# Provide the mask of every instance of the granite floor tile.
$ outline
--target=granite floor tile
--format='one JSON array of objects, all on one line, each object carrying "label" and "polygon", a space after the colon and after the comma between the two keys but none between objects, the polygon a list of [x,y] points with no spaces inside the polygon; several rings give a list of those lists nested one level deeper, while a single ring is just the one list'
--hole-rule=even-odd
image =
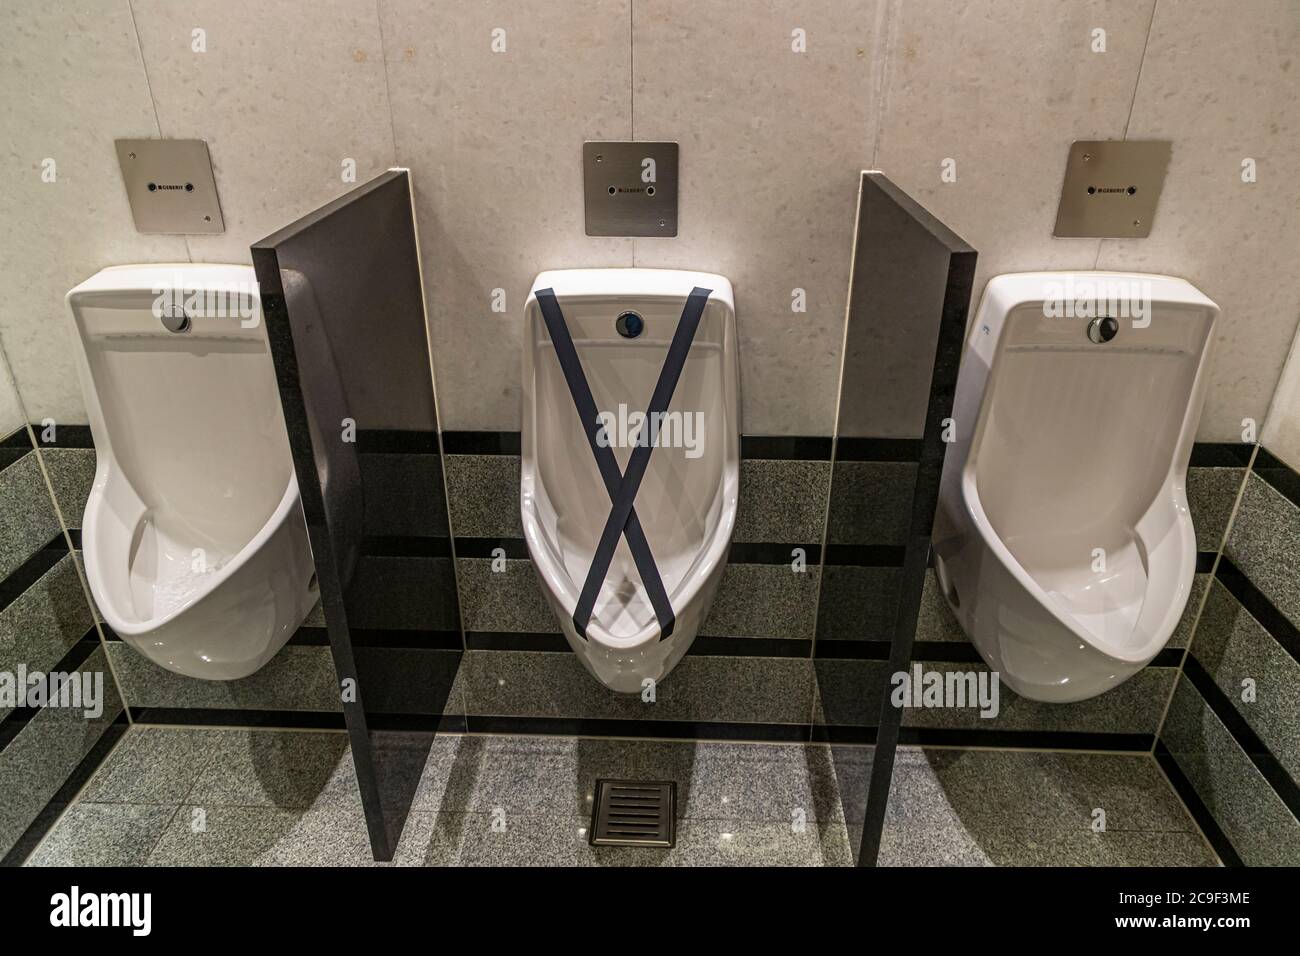
[{"label": "granite floor tile", "polygon": [[725,568],[712,604],[699,630],[702,635],[768,638],[811,639],[814,633],[820,572],[816,566],[796,573],[789,564],[730,564]]},{"label": "granite floor tile", "polygon": [[306,810],[275,807],[204,807],[185,805],[180,808],[148,858],[148,865],[177,866],[342,866],[373,865],[373,860],[364,819],[358,809],[329,807]]},{"label": "granite floor tile", "polygon": [[1248,479],[1224,550],[1237,566],[1289,621],[1300,627],[1300,509],[1257,475],[1251,474]]},{"label": "granite floor tile", "polygon": [[793,744],[709,743],[558,737],[468,736],[438,739],[430,754],[413,807],[425,812],[504,812],[525,814],[584,815],[591,812],[595,781],[599,778],[663,779],[678,782],[678,815],[684,819],[751,821],[833,820],[842,818],[829,753],[824,747]]},{"label": "granite floor tile", "polygon": [[1202,551],[1217,551],[1220,546],[1245,475],[1245,468],[1205,467],[1190,467],[1186,476],[1186,493],[1196,535],[1198,549]]},{"label": "granite floor tile", "polygon": [[231,732],[216,730],[198,730],[146,727],[137,725],[129,731],[88,783],[80,798],[83,803],[105,803],[175,805],[182,803]]},{"label": "granite floor tile", "polygon": [[829,461],[745,459],[740,462],[740,481],[734,542],[778,542],[796,544],[817,543],[821,541],[829,483],[830,465]]},{"label": "granite floor tile", "polygon": [[346,734],[329,732],[285,732],[236,730],[224,733],[215,744],[211,760],[197,779],[188,796],[188,803],[203,806],[267,806],[283,808],[302,808],[327,805],[350,806],[360,813],[360,800]]},{"label": "granite floor tile", "polygon": [[[1153,760],[1146,755],[950,750],[899,748],[881,845],[880,865],[1133,865],[1156,866],[1213,865],[1218,861]],[[1093,830],[1098,819],[1104,819],[1104,832]]]},{"label": "granite floor tile", "polygon": [[28,866],[137,866],[143,864],[177,810],[175,805],[108,804],[78,803],[71,806],[24,864]]},{"label": "granite floor tile", "polygon": [[1242,860],[1248,865],[1300,866],[1300,823],[1189,681],[1184,677],[1179,683],[1160,735],[1175,761]]},{"label": "granite floor tile", "polygon": [[[1300,665],[1224,586],[1215,580],[1198,626],[1191,654],[1220,688],[1229,702],[1251,727],[1294,780],[1300,781]],[[1255,692],[1248,702],[1242,699],[1248,682]]]},{"label": "granite floor tile", "polygon": [[468,537],[518,538],[523,536],[519,504],[520,486],[520,457],[513,455],[473,455],[454,454],[445,456],[447,485],[452,525],[455,536]]}]

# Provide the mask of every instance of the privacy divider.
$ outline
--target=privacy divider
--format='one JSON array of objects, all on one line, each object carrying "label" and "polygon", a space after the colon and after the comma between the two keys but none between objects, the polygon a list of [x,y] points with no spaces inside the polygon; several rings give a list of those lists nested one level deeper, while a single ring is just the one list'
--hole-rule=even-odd
[{"label": "privacy divider", "polygon": [[977,252],[879,172],[862,173],[842,364],[814,651],[820,706],[815,716],[814,737],[830,742],[846,818],[859,865],[875,865],[882,831],[903,710],[891,704],[891,676],[909,669],[929,560],[931,534],[945,452],[944,425],[950,420]]},{"label": "privacy divider", "polygon": [[374,857],[391,860],[437,728],[464,729],[444,714],[463,646],[409,174],[393,169],[256,244],[252,251],[279,389],[319,583],[324,615]]}]

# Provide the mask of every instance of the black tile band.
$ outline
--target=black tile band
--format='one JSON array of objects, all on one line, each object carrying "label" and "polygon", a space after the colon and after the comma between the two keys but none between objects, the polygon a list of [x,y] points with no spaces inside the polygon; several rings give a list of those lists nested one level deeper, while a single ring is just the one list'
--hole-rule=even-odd
[{"label": "black tile band", "polygon": [[[815,566],[820,560],[821,549],[819,545],[809,543],[733,542],[728,553],[728,564],[790,565],[794,559],[793,550],[804,549],[807,566]],[[454,541],[457,558],[491,559],[498,556],[493,553],[498,548],[504,551],[504,557],[517,560],[528,559],[529,555],[525,539],[519,538],[464,537],[457,536]],[[891,552],[902,549],[887,549]]]},{"label": "black tile band", "polygon": [[741,435],[740,450],[742,459],[763,460],[802,460],[827,461],[831,458],[832,442],[829,437],[815,436],[759,436]]},{"label": "black tile band", "polygon": [[1245,609],[1294,660],[1300,663],[1300,630],[1281,612],[1271,602],[1225,554],[1220,558],[1215,577]]},{"label": "black tile band", "polygon": [[54,440],[47,442],[44,437],[47,426],[37,423],[31,423],[31,428],[36,437],[37,444],[42,448],[55,449],[59,448],[80,449],[91,449],[95,448],[89,425],[54,424]]},{"label": "black tile band", "polygon": [[131,707],[131,719],[138,724],[171,724],[188,726],[251,727],[262,729],[313,729],[340,730],[345,728],[343,712],[254,710],[248,709]]},{"label": "black tile band", "polygon": [[875,462],[917,462],[921,459],[922,443],[921,438],[864,438],[841,436],[836,440],[834,456],[836,461]]},{"label": "black tile band", "polygon": [[424,557],[447,558],[451,557],[451,543],[448,537],[416,536],[366,536],[361,540],[360,551],[363,556],[372,557]]},{"label": "black tile band", "polygon": [[444,452],[449,455],[494,455],[517,456],[521,454],[521,436],[519,432],[505,431],[498,432],[488,431],[443,431],[442,436]]},{"label": "black tile band", "polygon": [[1154,756],[1168,778],[1177,794],[1225,866],[1242,867],[1243,862],[1209,810],[1162,740],[1156,740]]},{"label": "black tile band", "polygon": [[632,719],[567,718],[469,715],[467,719],[468,733],[617,737],[644,737],[691,740],[707,739],[770,742],[789,742],[808,741],[812,728],[802,724],[780,724]]},{"label": "black tile band", "polygon": [[824,563],[828,565],[843,566],[893,567],[902,567],[906,551],[906,547],[894,545],[883,545],[827,544]]},{"label": "black tile band", "polygon": [[525,540],[521,538],[497,538],[456,536],[454,541],[457,558],[474,558],[487,559],[498,557],[493,552],[500,548],[504,553],[504,557],[511,559],[529,559],[529,554]]},{"label": "black tile band", "polygon": [[66,540],[61,532],[57,534],[0,582],[0,612],[4,611],[7,607],[20,597],[56,564],[63,557],[69,553]]},{"label": "black tile band", "polygon": [[1244,468],[1249,464],[1251,454],[1255,446],[1249,443],[1223,442],[1195,442],[1190,456],[1189,467],[1224,468]]},{"label": "black tile band", "polygon": [[1300,507],[1300,474],[1261,446],[1258,450],[1252,470],[1276,491],[1284,496],[1296,507]]},{"label": "black tile band", "polygon": [[[462,650],[461,634],[457,631],[413,629],[380,629],[350,628],[349,632],[352,645],[356,648],[387,649],[408,649],[437,651]],[[329,646],[328,631],[326,627],[304,626],[299,628],[287,643],[296,646]]]},{"label": "black tile band", "polygon": [[[800,639],[768,638],[701,634],[694,638],[686,656],[758,657],[775,658],[809,658],[812,647],[812,640]],[[571,648],[561,632],[507,632],[467,631],[465,635],[466,647],[471,650],[539,652],[568,652]]]},{"label": "black tile band", "polygon": [[1249,725],[1197,658],[1191,653],[1184,663],[1183,672],[1214,714],[1228,731],[1241,749],[1245,753],[1293,815],[1300,819],[1300,787],[1264,742]]},{"label": "black tile band", "polygon": [[356,433],[356,451],[360,454],[439,454],[438,436],[436,432],[428,430],[358,429]]},{"label": "black tile band", "polygon": [[1155,738],[1150,734],[1060,731],[952,729],[940,728],[902,727],[900,733],[899,744],[921,746],[1016,748],[1059,750],[1095,750],[1149,754]]},{"label": "black tile band", "polygon": [[801,548],[807,566],[814,566],[819,563],[821,556],[820,544],[806,543],[740,542],[732,542],[729,549],[727,561],[732,564],[792,565],[795,558],[793,551]]}]

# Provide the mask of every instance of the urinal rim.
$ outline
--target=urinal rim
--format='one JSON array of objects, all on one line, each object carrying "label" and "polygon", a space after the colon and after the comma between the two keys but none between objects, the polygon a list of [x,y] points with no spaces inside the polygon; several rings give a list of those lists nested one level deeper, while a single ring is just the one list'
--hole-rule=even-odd
[{"label": "urinal rim", "polygon": [[[735,428],[728,428],[720,485],[723,497],[718,523],[700,552],[704,557],[669,596],[675,610],[690,605],[708,583],[717,565],[725,563],[735,526],[739,489],[741,414],[738,339],[733,287],[725,276],[691,270],[596,267],[592,269],[543,270],[536,277],[525,302],[522,368],[520,509],[526,547],[546,589],[557,601],[567,617],[571,617],[578,601],[577,584],[543,541],[549,540],[536,507],[535,490],[537,484],[535,404],[534,336],[530,331],[538,288],[546,288],[562,273],[578,272],[635,273],[665,278],[675,276],[684,284],[712,286],[712,297],[725,306],[727,313],[723,348],[731,354],[723,386],[724,392],[735,391]],[[586,639],[607,648],[626,651],[660,641],[660,627],[655,621],[626,637],[615,637],[594,619],[586,627]],[[564,292],[565,301],[605,299],[620,293],[602,290],[588,293]],[[680,295],[684,303],[688,289]]]},{"label": "urinal rim", "polygon": [[[1143,664],[1152,659],[1171,639],[1191,591],[1189,580],[1195,572],[1196,544],[1179,463],[1188,461],[1195,436],[1189,419],[1199,419],[1204,397],[1206,371],[1221,310],[1212,300],[1184,278],[1165,274],[1066,270],[1054,272],[1027,272],[996,275],[988,281],[973,321],[963,361],[987,324],[987,312],[996,308],[1000,317],[992,346],[992,354],[968,451],[960,475],[962,502],[983,543],[1036,602],[1072,635],[1095,651],[1121,663]],[[1166,295],[1152,297],[1164,304],[1190,305],[1209,311],[1209,323],[1180,428],[1161,488],[1130,531],[1141,541],[1148,584],[1145,595],[1150,596],[1155,580],[1145,556],[1156,549],[1140,528],[1144,517],[1163,504],[1189,520],[1176,522],[1180,543],[1178,568],[1160,575],[1160,585],[1171,579],[1176,583],[1158,627],[1153,627],[1147,640],[1134,651],[1105,644],[1060,609],[995,532],[984,508],[978,489],[976,472],[994,389],[994,378],[1002,355],[1001,342],[1006,326],[1005,319],[1013,310],[1044,301],[1043,287],[1046,282],[1060,282],[1068,276],[1094,280],[1131,279],[1160,282]]]}]

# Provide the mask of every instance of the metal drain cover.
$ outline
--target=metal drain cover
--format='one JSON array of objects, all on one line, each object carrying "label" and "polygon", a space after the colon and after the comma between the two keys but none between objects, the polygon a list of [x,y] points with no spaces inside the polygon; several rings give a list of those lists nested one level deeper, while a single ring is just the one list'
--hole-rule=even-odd
[{"label": "metal drain cover", "polygon": [[675,846],[675,782],[660,781],[598,779],[595,784],[594,810],[590,833],[590,844],[594,846],[651,846],[669,848]]}]

